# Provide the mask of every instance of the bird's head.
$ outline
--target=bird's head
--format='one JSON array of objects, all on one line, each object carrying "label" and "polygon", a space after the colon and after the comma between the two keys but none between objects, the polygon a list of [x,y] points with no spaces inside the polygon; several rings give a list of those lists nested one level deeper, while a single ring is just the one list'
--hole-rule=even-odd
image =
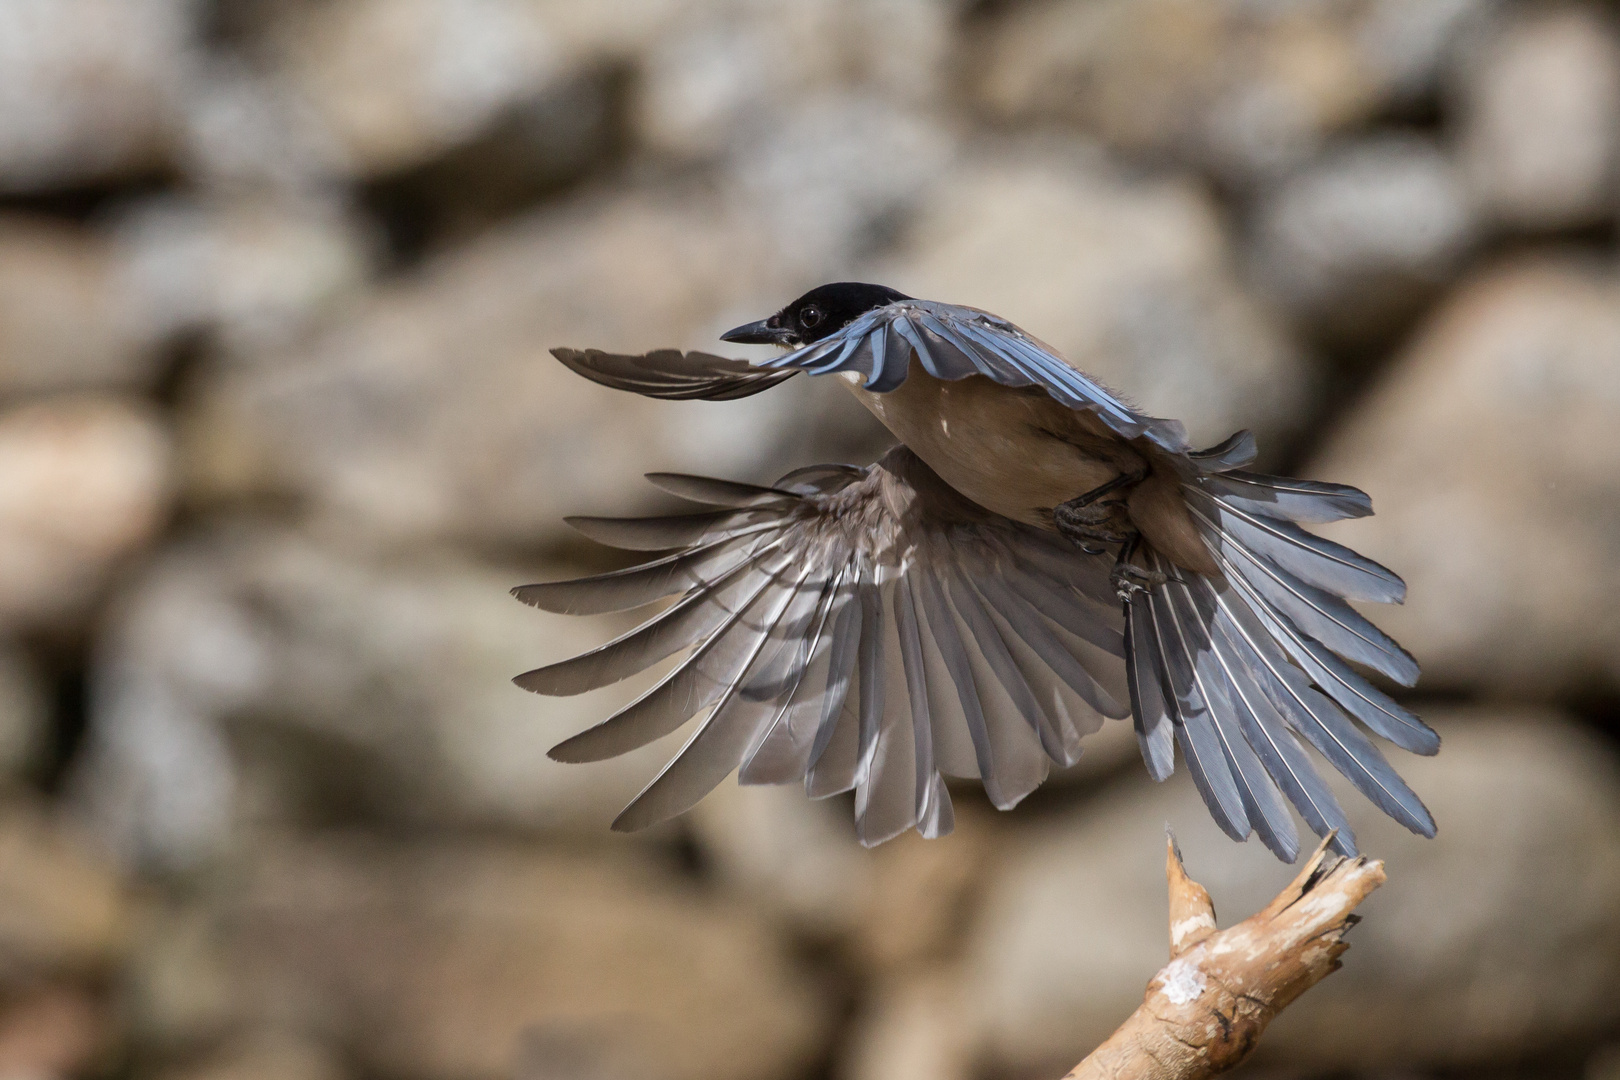
[{"label": "bird's head", "polygon": [[839,282],[820,286],[806,293],[766,319],[736,327],[721,336],[721,340],[738,343],[771,344],[795,348],[810,344],[837,332],[868,311],[910,298],[895,290],[881,285],[852,282]]}]

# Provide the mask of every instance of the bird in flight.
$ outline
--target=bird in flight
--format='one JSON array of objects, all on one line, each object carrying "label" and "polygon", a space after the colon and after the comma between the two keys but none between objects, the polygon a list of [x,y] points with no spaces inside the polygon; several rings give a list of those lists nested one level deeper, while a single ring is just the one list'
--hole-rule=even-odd
[{"label": "bird in flight", "polygon": [[1071,766],[1105,719],[1131,716],[1147,771],[1161,782],[1173,773],[1176,746],[1215,822],[1236,841],[1252,833],[1285,862],[1300,850],[1290,803],[1310,829],[1350,855],[1356,843],[1343,811],[1301,744],[1306,742],[1378,807],[1417,834],[1434,835],[1433,817],[1361,728],[1419,755],[1438,751],[1438,735],[1359,673],[1352,663],[1411,687],[1419,674],[1415,660],[1346,601],[1402,602],[1405,584],[1389,570],[1300,526],[1371,514],[1370,499],[1357,488],[1246,472],[1256,446],[1246,430],[1207,450],[1192,449],[1180,422],[1143,415],[1016,325],[980,309],[912,298],[884,286],[842,282],[815,288],[768,318],[727,332],[722,341],[775,344],[790,351],[757,363],[666,349],[636,356],[558,348],[555,357],[596,383],[657,398],[729,400],[760,392],[800,372],[837,375],[900,442],[871,466],[822,465],[794,470],[769,487],[676,474],[650,474],[653,484],[703,507],[671,518],[569,518],[585,536],[624,549],[666,553],[623,571],[514,589],[519,599],[549,611],[580,615],[630,609],[679,597],[637,628],[593,651],[519,675],[517,685],[545,695],[573,695],[610,684],[684,651],[667,675],[628,706],[549,751],[558,762],[600,761],[646,745],[704,714],[677,754],[613,822],[618,831],[641,829],[687,810],[735,770],[743,784],[802,782],[811,798],[853,791],[858,838],[872,846],[914,827],[929,838],[950,832],[954,820],[945,777],[977,778],[996,807],[1009,810],[1042,782],[1053,766]]}]

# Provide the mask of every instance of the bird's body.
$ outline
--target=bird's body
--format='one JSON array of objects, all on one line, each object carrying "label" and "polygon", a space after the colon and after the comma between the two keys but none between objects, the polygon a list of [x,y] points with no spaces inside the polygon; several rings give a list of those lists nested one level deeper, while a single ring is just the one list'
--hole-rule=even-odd
[{"label": "bird's body", "polygon": [[1051,764],[1070,765],[1105,718],[1133,716],[1145,763],[1156,780],[1171,774],[1177,744],[1216,822],[1237,840],[1252,832],[1290,861],[1299,847],[1284,797],[1316,832],[1355,849],[1345,818],[1299,743],[1306,741],[1380,807],[1415,831],[1432,836],[1434,821],[1354,721],[1410,751],[1435,753],[1435,734],[1346,663],[1348,659],[1410,686],[1418,671],[1410,657],[1344,601],[1401,601],[1405,588],[1391,572],[1299,527],[1371,512],[1365,495],[1348,487],[1244,473],[1254,446],[1246,431],[1205,452],[1190,448],[1179,424],[1142,415],[1018,328],[982,310],[913,299],[881,286],[841,283],[814,290],[775,315],[725,336],[795,348],[759,365],[667,350],[638,357],[554,349],[566,365],[603,384],[656,397],[727,399],[761,391],[799,371],[837,374],[902,444],[870,467],[822,466],[795,471],[770,488],[662,474],[655,483],[715,509],[671,519],[574,519],[585,533],[618,546],[674,553],[619,573],[517,590],[524,601],[567,613],[620,610],[680,592],[680,601],[610,645],[518,677],[520,686],[563,695],[607,684],[680,651],[685,656],[657,686],[612,717],[553,749],[558,760],[592,761],[638,747],[706,714],[678,755],[622,814],[615,828],[639,828],[684,810],[735,769],[746,784],[802,780],[811,796],[854,789],[860,839],[875,844],[911,826],[933,836],[951,829],[946,775],[979,778],[995,805],[1009,808],[1041,782]]}]

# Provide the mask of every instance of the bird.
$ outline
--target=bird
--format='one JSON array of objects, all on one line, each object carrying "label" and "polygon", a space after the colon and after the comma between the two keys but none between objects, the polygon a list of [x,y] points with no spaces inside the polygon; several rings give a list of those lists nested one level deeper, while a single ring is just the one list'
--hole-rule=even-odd
[{"label": "bird", "polygon": [[1345,856],[1358,852],[1353,828],[1304,747],[1309,746],[1378,808],[1415,833],[1432,838],[1436,822],[1368,734],[1422,756],[1438,752],[1438,734],[1368,679],[1366,669],[1410,688],[1420,674],[1416,660],[1347,601],[1404,602],[1405,584],[1394,572],[1302,526],[1371,514],[1371,499],[1353,486],[1252,473],[1256,440],[1245,430],[1208,449],[1194,449],[1181,422],[1146,415],[1015,324],[979,308],[913,298],[883,285],[839,281],[813,289],[770,316],[720,335],[724,342],[776,345],[785,352],[753,362],[667,348],[635,355],[557,347],[552,355],[582,377],[651,398],[731,400],[762,392],[798,374],[837,376],[899,441],[869,466],[811,465],[765,485],[661,472],[647,479],[695,507],[674,517],[566,519],[589,539],[649,555],[630,569],[513,589],[518,599],[547,611],[586,616],[672,600],[636,628],[600,647],[517,676],[517,685],[544,695],[571,695],[608,685],[681,653],[671,670],[635,701],[549,750],[557,762],[605,761],[672,733],[702,714],[678,752],[613,821],[613,830],[636,831],[685,812],[735,771],[741,784],[802,783],[812,799],[853,792],[856,838],[870,847],[913,829],[930,838],[949,834],[955,821],[946,777],[978,781],[994,806],[1011,810],[1050,774],[1079,760],[1084,737],[1129,716],[1148,775],[1166,781],[1179,755],[1216,824],[1235,841],[1254,835],[1284,863],[1300,852],[1293,814]]}]

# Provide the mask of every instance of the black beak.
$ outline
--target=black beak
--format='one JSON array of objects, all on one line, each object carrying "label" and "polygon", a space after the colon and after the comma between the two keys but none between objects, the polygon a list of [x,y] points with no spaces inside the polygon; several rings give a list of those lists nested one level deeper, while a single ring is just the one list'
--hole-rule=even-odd
[{"label": "black beak", "polygon": [[772,326],[769,319],[745,324],[728,331],[720,336],[720,340],[733,343],[791,345],[791,331],[781,326]]}]

